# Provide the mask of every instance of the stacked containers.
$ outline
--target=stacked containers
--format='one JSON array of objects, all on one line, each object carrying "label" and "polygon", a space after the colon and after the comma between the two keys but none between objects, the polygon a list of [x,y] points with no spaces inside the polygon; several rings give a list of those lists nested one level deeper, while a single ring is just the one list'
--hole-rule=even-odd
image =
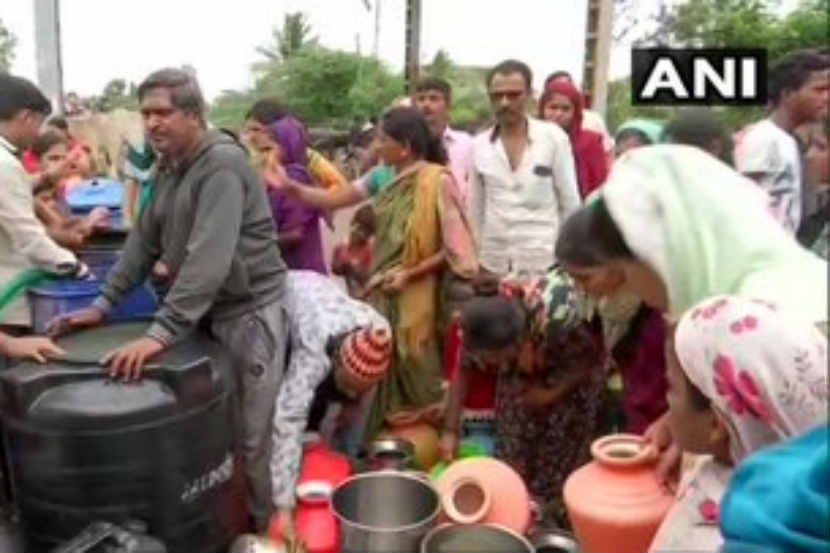
[{"label": "stacked containers", "polygon": [[[82,281],[71,279],[54,281],[30,288],[29,294],[34,332],[43,333],[49,321],[56,316],[89,306],[98,295],[102,284],[111,268],[117,263],[127,233],[122,227],[121,209],[125,193],[124,183],[108,179],[92,179],[69,192],[66,199],[72,214],[85,215],[98,206],[109,209],[112,228],[109,232],[95,236],[89,245],[77,252],[78,258],[89,267],[92,279]],[[110,321],[124,321],[148,318],[155,312],[158,302],[150,283],[144,283],[134,289],[114,311],[110,316]]]},{"label": "stacked containers", "polygon": [[66,201],[73,214],[80,215],[85,215],[97,207],[106,207],[110,213],[110,223],[113,228],[123,228],[123,206],[127,187],[122,182],[104,178],[96,178],[81,183],[66,194]]}]

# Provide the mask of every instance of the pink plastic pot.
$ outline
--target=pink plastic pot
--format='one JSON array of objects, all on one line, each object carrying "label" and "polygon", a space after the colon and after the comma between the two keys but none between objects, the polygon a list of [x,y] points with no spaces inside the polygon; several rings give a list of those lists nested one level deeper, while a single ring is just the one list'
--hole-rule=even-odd
[{"label": "pink plastic pot", "polygon": [[530,499],[526,486],[519,475],[504,462],[492,458],[481,457],[466,459],[454,462],[435,482],[441,496],[445,517],[455,521],[465,523],[476,522],[496,524],[506,527],[520,534],[524,534],[531,523]]}]

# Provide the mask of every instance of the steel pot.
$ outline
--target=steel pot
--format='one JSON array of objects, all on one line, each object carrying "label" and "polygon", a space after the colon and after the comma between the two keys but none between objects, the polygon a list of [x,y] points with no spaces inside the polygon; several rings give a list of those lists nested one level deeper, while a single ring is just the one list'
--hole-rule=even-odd
[{"label": "steel pot", "polygon": [[571,533],[555,528],[539,529],[530,536],[530,540],[534,548],[536,553],[582,553],[575,538]]},{"label": "steel pot", "polygon": [[477,524],[460,525],[446,524],[438,527],[431,531],[424,539],[421,545],[420,553],[523,553],[534,553],[533,545],[525,538],[507,527],[494,524]]},{"label": "steel pot", "polygon": [[361,474],[350,478],[340,484],[333,493],[331,503],[332,510],[341,523],[341,553],[397,553],[418,551],[422,538],[435,524],[440,511],[440,500],[438,492],[427,480],[402,472],[386,470]]},{"label": "steel pot", "polygon": [[287,549],[284,544],[267,538],[251,534],[242,534],[236,538],[230,547],[229,553],[287,553]]},{"label": "steel pot", "polygon": [[415,447],[413,443],[402,438],[388,437],[373,441],[368,447],[367,451],[368,465],[371,470],[379,470],[390,469],[403,471],[413,468],[413,462],[415,454]]}]

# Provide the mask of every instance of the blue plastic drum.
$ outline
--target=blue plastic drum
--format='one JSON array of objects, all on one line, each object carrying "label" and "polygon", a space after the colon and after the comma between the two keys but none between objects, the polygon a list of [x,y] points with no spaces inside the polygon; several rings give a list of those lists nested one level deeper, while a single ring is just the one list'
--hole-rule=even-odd
[{"label": "blue plastic drum", "polygon": [[[30,288],[28,292],[30,301],[33,327],[36,333],[45,333],[47,325],[54,317],[87,307],[91,304],[99,294],[102,284],[100,280],[68,280],[61,280]],[[151,286],[146,283],[135,288],[113,312],[110,317],[110,321],[125,321],[145,319],[153,315],[157,307],[157,302],[155,294]]]},{"label": "blue plastic drum", "polygon": [[110,210],[110,225],[115,228],[121,228],[123,225],[122,208],[124,204],[126,195],[126,186],[123,182],[105,178],[96,178],[84,182],[73,189],[66,195],[66,202],[73,214],[84,215],[98,207],[104,207]]}]

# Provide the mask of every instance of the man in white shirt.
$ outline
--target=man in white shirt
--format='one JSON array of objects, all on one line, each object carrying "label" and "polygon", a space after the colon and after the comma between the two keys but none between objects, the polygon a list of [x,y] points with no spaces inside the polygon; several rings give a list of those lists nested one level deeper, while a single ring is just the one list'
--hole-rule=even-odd
[{"label": "man in white shirt", "polygon": [[788,231],[795,234],[800,226],[803,212],[804,193],[801,154],[794,132],[795,128],[805,123],[819,119],[826,119],[830,108],[830,58],[826,54],[808,50],[789,53],[770,68],[768,89],[769,99],[773,107],[769,117],[753,125],[742,137],[735,151],[735,160],[738,171],[754,180],[770,194],[773,214]]},{"label": "man in white shirt", "polygon": [[[49,237],[45,228],[35,216],[32,185],[25,172],[20,159],[21,153],[33,144],[45,119],[51,112],[51,106],[47,98],[29,81],[6,74],[0,74],[0,155],[0,292],[28,268],[39,268],[54,274],[73,276],[85,276],[89,270],[78,261],[73,253],[59,246]],[[0,313],[0,326],[15,333],[23,332],[31,326],[31,316],[25,295],[21,295]]]},{"label": "man in white shirt", "polygon": [[414,96],[414,106],[423,113],[433,134],[441,138],[449,159],[448,165],[458,187],[462,205],[469,210],[469,173],[473,147],[472,137],[465,132],[453,129],[449,126],[452,90],[448,82],[439,78],[431,77],[418,82]]},{"label": "man in white shirt", "polygon": [[570,139],[558,125],[527,117],[526,110],[531,94],[532,73],[527,65],[515,60],[507,60],[494,67],[488,75],[487,81],[491,103],[497,119],[497,124],[474,138],[471,217],[480,247],[480,263],[486,270],[498,274],[521,272],[542,273],[554,263],[554,246],[561,223],[581,205]]}]

